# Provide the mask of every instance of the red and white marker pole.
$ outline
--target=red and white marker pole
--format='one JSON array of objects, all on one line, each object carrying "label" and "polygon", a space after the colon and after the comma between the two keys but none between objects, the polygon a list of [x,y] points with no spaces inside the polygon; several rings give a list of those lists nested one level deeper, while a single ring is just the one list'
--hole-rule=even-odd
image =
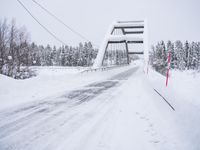
[{"label": "red and white marker pole", "polygon": [[168,53],[168,67],[166,73],[166,88],[168,84],[169,73],[170,65],[170,50]]}]

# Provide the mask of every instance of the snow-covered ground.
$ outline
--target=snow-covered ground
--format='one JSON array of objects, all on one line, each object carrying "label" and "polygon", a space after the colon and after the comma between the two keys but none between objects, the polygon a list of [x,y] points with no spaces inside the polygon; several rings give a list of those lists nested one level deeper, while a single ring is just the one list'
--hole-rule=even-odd
[{"label": "snow-covered ground", "polygon": [[0,110],[32,101],[40,100],[49,97],[57,95],[60,95],[61,93],[73,90],[73,89],[81,87],[92,82],[102,80],[107,78],[115,74],[123,71],[129,68],[131,66],[127,66],[125,67],[107,71],[102,71],[86,73],[80,73],[84,70],[88,68],[74,67],[33,67],[31,68],[37,72],[37,76],[29,79],[23,80],[17,80],[0,74]]},{"label": "snow-covered ground", "polygon": [[[129,150],[135,149],[140,150],[153,150],[157,149],[162,150],[196,150],[200,149],[199,138],[200,140],[200,121],[198,95],[198,91],[200,83],[200,79],[198,74],[188,73],[171,72],[171,76],[169,82],[169,86],[165,88],[165,77],[150,69],[148,75],[143,72],[141,60],[131,65],[111,70],[85,73],[81,73],[75,68],[58,71],[58,68],[54,70],[44,69],[38,69],[38,76],[34,78],[26,80],[15,80],[4,76],[0,76],[0,98],[2,111],[0,111],[0,149],[27,150],[41,150],[45,149],[52,150]],[[170,103],[175,108],[174,112],[168,105],[154,90],[155,89],[160,92]]]},{"label": "snow-covered ground", "polygon": [[187,149],[194,149],[196,150],[200,149],[200,112],[200,98],[199,94],[200,88],[200,73],[199,73],[192,71],[186,71],[180,72],[182,71],[174,70],[170,71],[170,76],[169,80],[168,87],[165,86],[165,77],[152,70],[150,70],[148,75],[150,83],[152,87],[159,91],[175,108],[175,112],[172,118],[176,122],[177,126],[180,131],[182,138],[185,138],[186,143],[191,147]]}]

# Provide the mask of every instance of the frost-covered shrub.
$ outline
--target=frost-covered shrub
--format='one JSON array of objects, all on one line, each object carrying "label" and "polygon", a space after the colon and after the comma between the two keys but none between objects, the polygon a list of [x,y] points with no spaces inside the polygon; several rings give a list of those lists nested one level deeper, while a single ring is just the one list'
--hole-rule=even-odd
[{"label": "frost-covered shrub", "polygon": [[16,79],[25,79],[30,78],[37,75],[36,74],[33,70],[32,70],[27,67],[20,66],[20,67],[15,65],[13,66],[9,66],[8,64],[4,64],[6,65],[3,65],[2,70],[2,74],[9,76]]},{"label": "frost-covered shrub", "polygon": [[8,64],[4,64],[2,68],[2,74],[7,75],[9,74],[9,68]]},{"label": "frost-covered shrub", "polygon": [[17,73],[15,78],[18,79],[25,79],[30,78],[37,75],[36,74],[33,70],[32,70],[27,67],[20,67],[19,71]]}]

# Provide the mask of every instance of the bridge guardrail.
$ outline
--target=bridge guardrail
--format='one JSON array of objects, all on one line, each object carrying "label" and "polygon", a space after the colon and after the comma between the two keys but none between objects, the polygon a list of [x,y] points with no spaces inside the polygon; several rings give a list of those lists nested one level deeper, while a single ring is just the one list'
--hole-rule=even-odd
[{"label": "bridge guardrail", "polygon": [[109,70],[120,67],[128,66],[130,64],[124,64],[122,65],[109,66],[105,67],[94,68],[90,68],[83,71],[80,72],[82,73],[94,72],[99,71],[104,71]]}]

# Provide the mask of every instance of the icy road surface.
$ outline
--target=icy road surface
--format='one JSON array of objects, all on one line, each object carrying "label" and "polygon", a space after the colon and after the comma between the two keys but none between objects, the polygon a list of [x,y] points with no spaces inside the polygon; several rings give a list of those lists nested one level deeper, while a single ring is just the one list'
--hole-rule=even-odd
[{"label": "icy road surface", "polygon": [[106,80],[89,84],[84,87],[59,96],[50,98],[39,102],[34,102],[7,110],[0,113],[0,150],[134,150],[153,150],[158,149],[162,150],[169,149],[167,150],[183,149],[184,145],[182,140],[172,121],[165,119],[174,113],[155,93],[146,80],[145,76],[140,68],[135,66]]}]

